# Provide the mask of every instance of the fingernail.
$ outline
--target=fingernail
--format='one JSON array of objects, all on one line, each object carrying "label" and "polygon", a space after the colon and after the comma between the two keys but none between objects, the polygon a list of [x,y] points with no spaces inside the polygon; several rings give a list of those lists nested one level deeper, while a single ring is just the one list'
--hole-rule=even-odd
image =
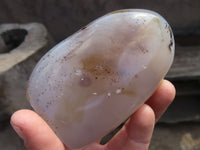
[{"label": "fingernail", "polygon": [[11,124],[13,128],[20,137],[24,140],[25,140],[25,138],[24,134],[21,129],[17,126],[16,126],[11,123]]}]

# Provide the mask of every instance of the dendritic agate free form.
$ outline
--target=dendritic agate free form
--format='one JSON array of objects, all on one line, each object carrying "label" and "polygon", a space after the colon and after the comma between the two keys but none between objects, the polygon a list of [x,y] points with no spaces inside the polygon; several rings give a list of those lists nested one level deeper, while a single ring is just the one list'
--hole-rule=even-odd
[{"label": "dendritic agate free form", "polygon": [[174,41],[172,32],[168,23],[157,13],[147,10],[130,9],[128,10],[120,10],[106,15],[94,21],[57,45],[46,54],[39,62],[35,68],[30,78],[27,94],[31,104],[35,111],[43,117],[63,142],[70,148],[79,148],[89,144],[99,139],[111,131],[126,119],[146,100],[150,97],[157,87],[159,83],[166,74],[172,63],[174,55]]}]

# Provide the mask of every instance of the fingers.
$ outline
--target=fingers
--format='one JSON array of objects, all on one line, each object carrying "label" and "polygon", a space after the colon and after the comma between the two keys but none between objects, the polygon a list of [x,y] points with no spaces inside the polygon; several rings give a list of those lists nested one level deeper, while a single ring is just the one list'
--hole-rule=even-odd
[{"label": "fingers", "polygon": [[132,116],[122,129],[114,136],[108,144],[106,144],[106,148],[110,150],[120,150],[122,149],[127,150],[132,149],[143,150],[147,150],[149,145],[150,140],[152,135],[155,122],[156,119],[157,121],[173,100],[175,96],[175,89],[173,85],[168,81],[166,80],[162,80],[159,86],[154,94],[147,100],[146,104],[142,105]]},{"label": "fingers", "polygon": [[133,114],[129,120],[119,132],[117,135],[115,135],[113,139],[106,145],[107,149],[112,150],[122,150],[120,149],[127,150],[135,150],[133,149],[140,150],[147,150],[149,145],[153,130],[155,122],[155,116],[153,111],[149,105],[144,104]]},{"label": "fingers", "polygon": [[140,108],[140,109],[133,114],[130,120],[127,124],[126,127],[128,132],[128,136],[129,138],[125,146],[124,145],[124,150],[134,149],[141,150],[147,150],[149,146],[149,145],[152,135],[155,123],[155,115],[151,107],[145,104]]},{"label": "fingers", "polygon": [[[154,94],[147,100],[146,104],[143,105],[136,111],[125,125],[114,137],[109,143],[102,147],[98,146],[96,142],[94,147],[100,149],[104,148],[111,150],[122,150],[120,149],[129,150],[135,149],[140,150],[147,150],[149,145],[155,122],[155,118],[157,121],[167,108],[174,98],[175,94],[175,89],[173,85],[169,81],[163,80],[158,88]],[[26,146],[28,150],[64,150],[65,148],[63,144],[57,137],[47,124],[34,112],[29,110],[21,110],[14,113],[11,118],[11,123],[13,127],[19,135],[19,136],[23,138]]]},{"label": "fingers", "polygon": [[172,102],[175,96],[175,89],[173,85],[168,81],[166,80],[162,80],[159,86],[153,95],[147,100],[146,104],[147,104],[153,109],[155,113],[156,121],[158,120],[165,111],[167,108]]},{"label": "fingers", "polygon": [[103,146],[105,146],[105,150],[121,150],[124,146],[125,145],[128,138],[128,132],[126,127],[124,125],[117,134],[105,145]]},{"label": "fingers", "polygon": [[63,144],[57,137],[47,124],[42,120],[40,116],[39,116],[34,112],[30,110],[21,110],[14,113],[11,118],[11,124],[15,130],[24,141],[26,146],[28,150],[63,150],[65,149]]}]

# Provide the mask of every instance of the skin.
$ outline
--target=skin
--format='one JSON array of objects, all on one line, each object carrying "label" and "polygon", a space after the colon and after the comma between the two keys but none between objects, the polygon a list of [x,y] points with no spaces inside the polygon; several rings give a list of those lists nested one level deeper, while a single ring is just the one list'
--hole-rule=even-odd
[{"label": "skin", "polygon": [[[166,80],[162,80],[159,86],[155,92],[136,112],[132,114],[131,118],[127,121],[120,131],[105,145],[100,145],[99,141],[82,150],[148,150],[148,149],[154,128],[156,122],[162,115],[173,100],[175,96],[175,88],[170,82]],[[12,115],[11,120],[11,124],[20,137],[24,140],[25,145],[28,150],[71,150],[63,144],[51,129],[42,118],[33,111],[29,110],[19,110]]]}]

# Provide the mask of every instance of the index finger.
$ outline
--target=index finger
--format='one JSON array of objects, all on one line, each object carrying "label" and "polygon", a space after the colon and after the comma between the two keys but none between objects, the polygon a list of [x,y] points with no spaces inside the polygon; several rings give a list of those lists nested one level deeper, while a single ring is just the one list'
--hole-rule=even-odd
[{"label": "index finger", "polygon": [[172,102],[175,96],[176,90],[175,92],[175,88],[172,83],[167,80],[162,80],[156,91],[154,93],[146,102],[146,104],[147,104],[154,110],[156,121],[160,118],[167,108]]}]

